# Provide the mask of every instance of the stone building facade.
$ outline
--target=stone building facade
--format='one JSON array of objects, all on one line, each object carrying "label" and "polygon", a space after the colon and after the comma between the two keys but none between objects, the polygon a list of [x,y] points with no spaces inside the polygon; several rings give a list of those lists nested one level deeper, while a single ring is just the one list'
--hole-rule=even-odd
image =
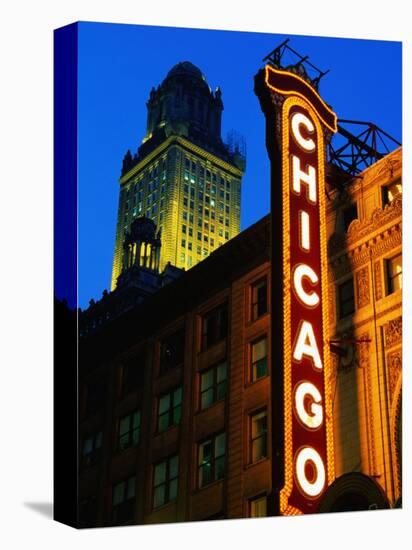
[{"label": "stone building facade", "polygon": [[398,503],[401,496],[401,459],[400,436],[401,431],[402,363],[402,149],[398,148],[364,171],[340,192],[335,189],[329,193],[330,199],[327,215],[328,222],[330,323],[331,339],[335,341],[340,354],[332,354],[334,361],[333,401],[336,453],[336,476],[348,472],[361,472],[373,478],[384,491],[391,505]]}]

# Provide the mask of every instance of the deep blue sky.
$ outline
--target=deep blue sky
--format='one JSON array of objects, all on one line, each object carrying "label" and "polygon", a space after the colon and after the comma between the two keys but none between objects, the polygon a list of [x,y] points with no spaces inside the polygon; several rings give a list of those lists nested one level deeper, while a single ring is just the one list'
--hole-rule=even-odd
[{"label": "deep blue sky", "polygon": [[180,61],[189,60],[200,68],[211,88],[221,87],[224,106],[222,125],[223,140],[232,128],[244,136],[247,147],[247,168],[242,187],[241,230],[245,229],[269,212],[269,165],[265,147],[264,118],[253,90],[253,77],[262,65],[262,59],[287,37],[291,38],[290,46],[303,55],[309,55],[310,61],[322,70],[331,69],[321,82],[320,91],[326,102],[332,106],[339,118],[372,121],[401,142],[401,42],[325,38],[246,32],[217,31],[113,24],[80,23],[79,35],[79,307],[86,308],[90,298],[100,299],[103,289],[110,288],[121,163],[127,148],[134,153],[146,132],[146,103],[151,87],[159,85],[173,65]]}]

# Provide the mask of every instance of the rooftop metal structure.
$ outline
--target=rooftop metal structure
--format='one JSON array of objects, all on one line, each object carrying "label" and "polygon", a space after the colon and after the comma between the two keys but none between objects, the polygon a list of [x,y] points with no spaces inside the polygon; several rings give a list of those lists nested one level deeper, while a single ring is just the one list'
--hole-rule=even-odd
[{"label": "rooftop metal structure", "polygon": [[[318,89],[319,83],[322,77],[326,75],[331,70],[322,71],[308,60],[310,56],[303,56],[288,45],[290,39],[287,39],[261,60],[266,63],[269,63],[277,68],[288,70],[292,72],[299,73],[303,70],[307,79],[311,82],[312,86]],[[287,57],[291,62],[284,64]]]},{"label": "rooftop metal structure", "polygon": [[[352,176],[356,176],[362,171],[382,158],[393,150],[395,144],[400,147],[401,143],[371,122],[356,121],[350,120],[340,119],[338,126],[338,133],[344,140],[340,139],[341,145],[336,148],[337,138],[331,140],[328,147],[328,151],[329,161],[340,169]],[[351,132],[344,126],[361,127],[360,132],[355,134]]]}]

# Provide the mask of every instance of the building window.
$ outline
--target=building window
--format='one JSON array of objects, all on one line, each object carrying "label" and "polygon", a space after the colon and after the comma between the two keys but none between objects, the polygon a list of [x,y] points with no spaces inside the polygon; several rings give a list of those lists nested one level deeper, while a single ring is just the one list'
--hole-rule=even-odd
[{"label": "building window", "polygon": [[253,382],[267,375],[267,340],[266,336],[251,344],[250,355],[250,381]]},{"label": "building window", "polygon": [[136,477],[134,476],[113,486],[112,503],[112,520],[113,524],[120,525],[133,520],[134,512],[136,481]]},{"label": "building window", "polygon": [[161,343],[160,360],[160,369],[162,373],[170,369],[172,369],[182,365],[184,361],[184,356],[185,334],[184,327],[179,329],[179,330],[164,338]]},{"label": "building window", "polygon": [[185,248],[186,246],[186,241],[187,240],[183,239],[181,241],[181,246]]},{"label": "building window", "polygon": [[252,297],[251,304],[251,318],[253,321],[259,318],[267,312],[267,279],[268,278],[264,277],[252,285],[251,290]]},{"label": "building window", "polygon": [[223,478],[225,467],[225,433],[221,433],[199,444],[198,453],[198,486],[201,488],[213,482]]},{"label": "building window", "polygon": [[267,412],[264,410],[249,416],[249,459],[250,463],[254,463],[267,456]]},{"label": "building window", "polygon": [[182,388],[180,387],[173,391],[164,395],[159,398],[158,407],[158,417],[157,428],[159,432],[165,431],[168,427],[180,424],[182,404]]},{"label": "building window", "polygon": [[400,254],[386,261],[387,279],[387,294],[390,294],[398,290],[402,289],[402,254]]},{"label": "building window", "polygon": [[261,495],[263,496],[256,497],[249,500],[249,517],[253,518],[262,517],[267,517],[267,495]]},{"label": "building window", "polygon": [[99,431],[84,440],[82,452],[82,468],[85,468],[93,466],[99,461],[101,455],[102,443],[102,433],[103,432]]},{"label": "building window", "polygon": [[354,291],[354,287],[353,278],[351,278],[338,286],[338,292],[339,314],[339,318],[343,318],[354,313],[355,309]]},{"label": "building window", "polygon": [[153,508],[157,508],[177,498],[178,480],[178,455],[171,457],[166,460],[159,463],[154,466],[153,481]]},{"label": "building window", "polygon": [[119,420],[118,431],[118,437],[117,446],[119,451],[122,451],[128,448],[136,446],[139,442],[140,438],[141,418],[140,411],[134,411],[133,413],[124,417]]},{"label": "building window", "polygon": [[382,192],[383,204],[384,206],[392,203],[394,199],[402,195],[402,183],[400,179],[382,188]]},{"label": "building window", "polygon": [[349,227],[349,226],[353,220],[358,219],[358,214],[357,205],[358,204],[354,203],[344,209],[342,213],[343,213],[343,219],[344,227],[345,231],[347,231]]},{"label": "building window", "polygon": [[226,338],[228,330],[228,308],[227,303],[221,305],[204,315],[202,322],[202,350],[206,349],[225,338]]},{"label": "building window", "polygon": [[227,381],[227,366],[226,362],[223,362],[200,373],[200,408],[205,409],[209,407],[214,403],[225,398],[226,393]]}]

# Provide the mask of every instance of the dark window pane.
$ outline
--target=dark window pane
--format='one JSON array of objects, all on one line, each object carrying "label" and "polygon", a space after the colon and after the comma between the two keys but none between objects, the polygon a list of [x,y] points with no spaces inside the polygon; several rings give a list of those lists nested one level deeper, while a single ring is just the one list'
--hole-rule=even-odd
[{"label": "dark window pane", "polygon": [[255,414],[250,417],[250,461],[253,463],[267,456],[267,415],[266,411],[262,411]]},{"label": "dark window pane", "polygon": [[172,425],[176,425],[180,423],[181,417],[182,389],[181,386],[171,393],[169,393],[159,398],[158,411],[158,431],[163,431]]},{"label": "dark window pane", "polygon": [[402,254],[401,254],[387,261],[387,266],[388,288],[388,294],[392,293],[398,290],[402,289]]},{"label": "dark window pane", "polygon": [[355,312],[354,292],[353,277],[347,281],[338,286],[339,311],[340,319]]},{"label": "dark window pane", "polygon": [[345,231],[347,231],[351,222],[356,219],[358,219],[358,214],[357,205],[358,204],[354,203],[343,210],[343,219]]},{"label": "dark window pane", "polygon": [[201,393],[201,408],[204,409],[208,407],[213,404],[213,388],[211,388],[207,390]]},{"label": "dark window pane", "polygon": [[267,281],[266,277],[252,285],[252,320],[256,320],[267,312]]},{"label": "dark window pane", "polygon": [[185,335],[184,328],[183,328],[164,339],[161,344],[161,372],[182,365],[184,361],[184,351]]},{"label": "dark window pane", "polygon": [[203,339],[202,340],[202,347],[204,350],[225,338],[226,338],[228,329],[228,318],[227,303],[213,310],[203,317],[202,330]]},{"label": "dark window pane", "polygon": [[267,373],[267,338],[265,337],[256,342],[252,344],[251,349],[251,381],[253,382],[266,375]]},{"label": "dark window pane", "polygon": [[153,508],[158,507],[168,502],[177,498],[178,480],[178,456],[174,456],[158,464],[154,467],[153,486]]},{"label": "dark window pane", "polygon": [[395,198],[396,198],[402,195],[402,180],[398,180],[382,188],[383,196],[383,201],[384,205],[391,204]]}]

